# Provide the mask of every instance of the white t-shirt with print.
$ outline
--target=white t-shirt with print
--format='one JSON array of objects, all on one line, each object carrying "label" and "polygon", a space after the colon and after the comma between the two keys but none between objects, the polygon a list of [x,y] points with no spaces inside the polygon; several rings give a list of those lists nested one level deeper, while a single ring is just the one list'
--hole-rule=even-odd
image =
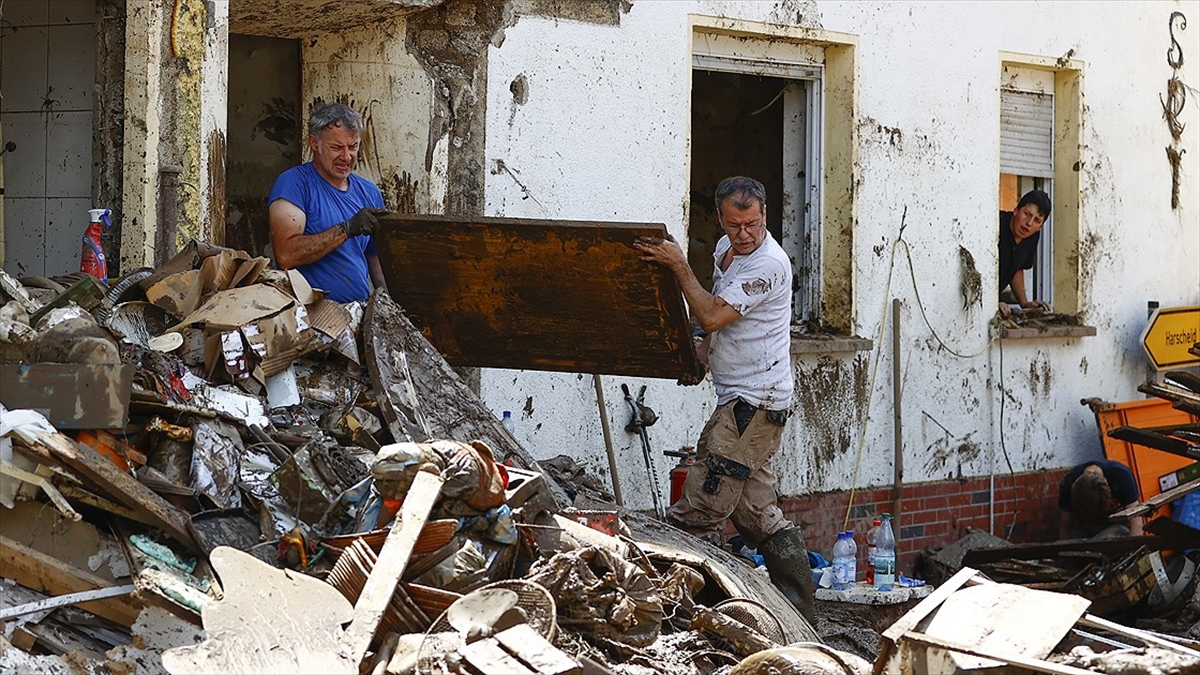
[{"label": "white t-shirt with print", "polygon": [[725,404],[739,397],[754,405],[772,410],[790,408],[793,394],[793,374],[790,358],[790,337],[792,285],[792,271],[789,257],[768,232],[763,243],[750,255],[735,255],[727,270],[720,270],[720,262],[732,245],[728,236],[723,236],[717,244],[714,256],[713,294],[722,298],[742,316],[711,335],[709,365],[720,404]]}]

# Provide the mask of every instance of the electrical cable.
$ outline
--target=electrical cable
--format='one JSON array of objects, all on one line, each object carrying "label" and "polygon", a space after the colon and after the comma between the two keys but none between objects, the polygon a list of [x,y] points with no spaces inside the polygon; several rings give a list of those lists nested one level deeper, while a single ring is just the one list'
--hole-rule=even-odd
[{"label": "electrical cable", "polygon": [[[888,307],[895,267],[896,251],[903,243],[917,306],[925,324],[941,348],[953,356],[964,359],[972,359],[985,353],[997,339],[995,334],[990,335],[988,340],[980,350],[970,354],[963,354],[952,348],[940,337],[928,318],[920,296],[909,244],[903,238],[907,208],[906,207],[901,221],[899,237],[893,243],[885,287],[881,321],[876,344],[881,346],[888,321]],[[855,496],[867,429],[870,419],[871,406],[882,349],[877,349],[872,367],[865,412],[859,436],[849,498],[842,528],[847,530]],[[1003,397],[1001,403],[1001,426],[1003,431]],[[1009,462],[1010,473],[1015,490],[1015,478]],[[1000,439],[1003,446],[1003,433]],[[1004,458],[1008,459],[1006,449]]]}]

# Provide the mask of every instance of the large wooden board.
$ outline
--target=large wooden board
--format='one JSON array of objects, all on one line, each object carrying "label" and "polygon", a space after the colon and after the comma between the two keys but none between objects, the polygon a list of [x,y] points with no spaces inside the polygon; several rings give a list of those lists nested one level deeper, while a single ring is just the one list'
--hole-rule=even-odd
[{"label": "large wooden board", "polygon": [[694,384],[701,375],[679,286],[666,267],[643,261],[632,243],[638,236],[665,237],[664,225],[481,218],[468,222],[440,217],[397,215],[384,216],[375,239],[390,293],[450,364],[457,365],[668,378]]}]

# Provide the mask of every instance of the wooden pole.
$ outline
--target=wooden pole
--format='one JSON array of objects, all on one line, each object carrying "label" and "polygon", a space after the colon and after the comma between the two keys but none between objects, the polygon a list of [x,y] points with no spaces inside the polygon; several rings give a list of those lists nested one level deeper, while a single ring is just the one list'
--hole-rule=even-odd
[{"label": "wooden pole", "polygon": [[617,468],[617,464],[611,434],[603,390],[601,376],[593,373],[593,381],[595,389],[599,413],[609,466],[611,482],[615,499],[618,506],[624,506]]}]

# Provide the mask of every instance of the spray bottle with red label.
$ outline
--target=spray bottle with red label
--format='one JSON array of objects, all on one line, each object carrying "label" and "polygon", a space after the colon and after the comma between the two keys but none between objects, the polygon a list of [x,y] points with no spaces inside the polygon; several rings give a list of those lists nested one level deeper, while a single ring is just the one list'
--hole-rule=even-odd
[{"label": "spray bottle with red label", "polygon": [[112,212],[108,209],[90,209],[89,214],[89,224],[82,238],[83,244],[81,254],[81,271],[99,279],[102,283],[107,283],[108,274],[106,257],[101,242],[102,229],[101,222],[106,228],[111,228],[110,216]]}]

